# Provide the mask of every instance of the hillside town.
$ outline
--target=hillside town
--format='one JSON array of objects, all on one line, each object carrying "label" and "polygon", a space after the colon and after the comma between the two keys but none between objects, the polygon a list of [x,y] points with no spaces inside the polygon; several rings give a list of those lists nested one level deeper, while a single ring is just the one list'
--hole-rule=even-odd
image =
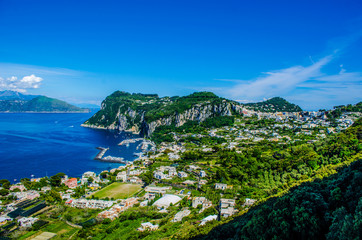
[{"label": "hillside town", "polygon": [[[348,128],[361,116],[361,112],[348,112],[331,121],[324,112],[295,112],[265,113],[244,108],[242,117],[237,117],[233,125],[214,128],[198,133],[172,133],[174,142],[163,142],[157,145],[148,140],[140,145],[139,158],[121,165],[117,168],[105,170],[100,173],[88,171],[79,177],[69,176],[61,173],[51,177],[24,179],[17,183],[12,184],[6,180],[1,180],[1,214],[0,218],[1,234],[14,237],[36,232],[44,226],[66,224],[72,230],[67,234],[74,234],[89,223],[91,218],[94,224],[118,219],[128,212],[141,211],[152,211],[157,218],[143,221],[141,217],[139,223],[134,229],[139,232],[157,231],[165,223],[162,219],[171,223],[180,223],[185,219],[193,219],[200,228],[211,222],[218,222],[241,214],[262,199],[241,194],[241,187],[224,177],[218,177],[220,165],[214,158],[215,148],[238,153],[245,151],[245,147],[267,141],[273,144],[312,143]],[[138,138],[134,140],[126,140],[120,143],[122,146],[144,140]],[[87,212],[87,215],[74,216],[80,211]],[[64,216],[54,218],[56,214]]]}]

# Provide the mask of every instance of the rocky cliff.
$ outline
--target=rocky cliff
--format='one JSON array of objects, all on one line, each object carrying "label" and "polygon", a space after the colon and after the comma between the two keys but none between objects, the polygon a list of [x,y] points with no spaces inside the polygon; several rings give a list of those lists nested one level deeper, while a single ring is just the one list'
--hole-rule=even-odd
[{"label": "rocky cliff", "polygon": [[115,92],[104,100],[101,107],[101,110],[83,124],[82,126],[117,130],[122,131],[131,131],[147,137],[151,136],[158,126],[172,125],[179,127],[189,121],[193,121],[202,122],[209,118],[219,116],[230,116],[241,113],[242,108],[238,103],[218,97],[212,93],[205,92],[192,94],[184,97],[160,98],[156,95],[132,94],[121,92]]}]

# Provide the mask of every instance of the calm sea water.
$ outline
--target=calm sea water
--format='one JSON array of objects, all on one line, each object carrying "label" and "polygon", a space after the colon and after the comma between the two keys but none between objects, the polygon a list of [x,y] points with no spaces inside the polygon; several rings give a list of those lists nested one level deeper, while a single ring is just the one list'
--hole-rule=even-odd
[{"label": "calm sea water", "polygon": [[63,172],[71,176],[77,177],[86,171],[94,171],[99,173],[103,170],[106,170],[120,166],[122,164],[100,162],[93,159],[99,151],[95,147],[109,147],[110,149],[104,156],[112,155],[110,156],[122,157],[126,160],[134,160],[137,144],[132,144],[128,147],[124,146],[118,146],[118,143],[127,138],[139,137],[128,133],[118,133],[109,131],[86,128],[79,126],[95,113],[92,113],[45,114],[39,113],[0,113],[0,179],[6,178],[12,181],[26,177],[30,178],[32,174],[36,177],[51,176],[59,172]]}]

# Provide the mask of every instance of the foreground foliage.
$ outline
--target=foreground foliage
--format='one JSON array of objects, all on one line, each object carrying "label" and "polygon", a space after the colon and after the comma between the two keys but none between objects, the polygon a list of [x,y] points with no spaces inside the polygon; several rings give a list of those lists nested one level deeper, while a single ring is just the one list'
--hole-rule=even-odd
[{"label": "foreground foliage", "polygon": [[208,235],[195,237],[194,239],[358,239],[362,234],[362,160],[358,160],[350,165],[350,166],[340,170],[339,173],[325,179],[303,184],[290,190],[288,194],[278,198],[272,198],[260,205],[250,210],[245,214],[224,225],[215,228]]}]

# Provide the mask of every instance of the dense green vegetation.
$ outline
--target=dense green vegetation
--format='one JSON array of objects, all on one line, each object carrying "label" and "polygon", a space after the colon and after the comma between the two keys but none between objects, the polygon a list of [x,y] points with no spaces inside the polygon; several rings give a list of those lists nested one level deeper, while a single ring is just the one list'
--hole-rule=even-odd
[{"label": "dense green vegetation", "polygon": [[347,167],[343,168],[336,174],[322,180],[318,179],[313,182],[303,184],[290,190],[290,192],[282,197],[272,198],[263,203],[258,206],[251,209],[245,214],[226,224],[217,227],[208,234],[204,236],[199,236],[194,239],[359,239],[362,235],[362,160],[358,160]]},{"label": "dense green vegetation", "polygon": [[50,98],[43,96],[38,96],[28,101],[22,100],[0,100],[0,111],[7,112],[83,112],[88,111],[72,105],[71,105],[63,101],[56,99]]},{"label": "dense green vegetation", "polygon": [[[327,135],[326,126],[319,125],[314,127],[302,128],[303,123],[289,119],[282,123],[269,119],[262,119],[255,117],[245,117],[234,113],[240,110],[231,102],[208,92],[195,93],[185,97],[160,98],[153,94],[133,94],[117,91],[108,97],[102,104],[102,109],[86,123],[105,124],[112,124],[123,119],[123,123],[139,127],[144,124],[149,128],[157,126],[150,139],[158,144],[162,143],[159,149],[147,153],[148,159],[133,162],[135,169],[142,169],[143,173],[139,176],[145,183],[160,186],[173,186],[166,193],[179,195],[182,199],[179,204],[172,205],[162,212],[151,205],[162,196],[158,194],[145,206],[141,207],[137,204],[121,213],[115,220],[96,218],[100,210],[89,210],[66,207],[59,193],[68,191],[68,187],[60,183],[64,173],[60,173],[49,178],[45,178],[38,182],[32,182],[26,178],[20,181],[29,189],[38,189],[49,184],[53,188],[46,193],[41,193],[40,199],[54,208],[45,213],[40,214],[42,220],[50,222],[21,236],[63,226],[64,222],[71,223],[66,232],[62,233],[55,230],[58,239],[155,239],[188,239],[193,238],[214,239],[357,239],[361,234],[362,198],[362,159],[362,119],[357,120],[356,115],[350,117],[355,121],[353,126],[339,133]],[[144,201],[142,196],[147,192],[137,185],[114,182],[119,170],[104,172],[101,176],[109,180],[109,185],[95,193],[90,191],[90,187],[85,185],[76,187],[72,193],[72,198],[81,198],[87,194],[90,199],[115,199],[133,196],[141,197],[139,201]],[[261,111],[291,111],[300,107],[289,105],[284,99],[275,98],[259,106]],[[154,173],[162,166],[173,166],[177,172],[186,172],[188,176],[180,177],[155,178]],[[221,198],[236,199],[232,218],[222,216],[219,204]],[[193,198],[203,196],[212,202],[212,206],[200,213],[201,207],[191,208]],[[176,213],[187,208],[192,212],[180,222],[171,221]],[[146,222],[159,225],[158,230],[141,232],[136,229]],[[200,227],[200,221],[206,217],[220,213],[219,218]],[[0,194],[5,195],[9,193],[9,181],[0,180],[0,184],[3,188]],[[203,111],[203,120],[190,121],[188,116]],[[250,209],[244,205],[248,197],[257,203]],[[215,189],[216,183],[223,183],[228,186],[225,190]],[[194,112],[181,116],[176,114],[185,112],[194,107]],[[164,123],[152,125],[148,123],[158,120]],[[2,197],[3,202],[12,201],[7,197]],[[225,110],[225,106],[229,107],[227,113],[219,114]],[[207,175],[200,178],[201,170]],[[169,170],[161,170],[164,174],[168,174]],[[88,183],[93,182],[94,178],[89,178]]]},{"label": "dense green vegetation", "polygon": [[152,140],[156,143],[167,142],[173,142],[174,140],[172,133],[189,133],[196,134],[204,132],[208,129],[213,128],[213,127],[218,128],[224,126],[232,126],[234,123],[234,116],[217,116],[215,117],[209,118],[204,121],[205,122],[199,123],[196,121],[189,121],[180,127],[176,127],[175,124],[157,127],[155,131],[152,136]]},{"label": "dense green vegetation", "polygon": [[[107,127],[113,124],[118,124],[120,120],[129,127],[136,126],[139,130],[144,122],[149,123],[161,119],[165,119],[169,117],[173,117],[197,106],[211,106],[210,111],[214,113],[212,117],[217,117],[217,107],[224,102],[237,104],[231,101],[221,98],[210,92],[196,92],[187,96],[181,97],[166,97],[160,98],[155,94],[131,94],[126,92],[116,91],[105,99],[102,104],[102,109],[84,123],[87,124]],[[172,119],[173,122],[176,119]]]},{"label": "dense green vegetation", "polygon": [[340,164],[345,163],[350,161],[361,154],[362,146],[362,120],[360,119],[350,128],[345,131],[330,137],[322,141],[315,142],[312,144],[299,143],[285,144],[279,144],[268,141],[262,141],[252,146],[249,143],[244,145],[241,152],[214,147],[214,152],[210,153],[206,153],[199,151],[189,151],[184,153],[178,163],[183,164],[189,164],[195,161],[207,164],[214,160],[213,172],[215,173],[209,184],[222,182],[239,187],[239,193],[243,196],[258,199],[267,197],[274,194],[280,193],[290,188],[307,180],[317,178],[321,178],[335,172],[334,167]]},{"label": "dense green vegetation", "polygon": [[290,103],[284,99],[280,97],[275,97],[265,101],[256,103],[250,103],[244,104],[247,106],[252,109],[256,111],[269,112],[299,112],[303,110],[297,105]]},{"label": "dense green vegetation", "polygon": [[[261,204],[249,210],[239,207],[240,215],[233,220],[227,219],[211,222],[203,226],[199,226],[200,220],[205,217],[216,213],[216,208],[211,208],[201,214],[197,214],[198,209],[192,209],[192,214],[179,223],[174,223],[170,221],[176,212],[186,206],[190,206],[190,202],[185,198],[180,205],[172,206],[167,214],[160,214],[152,208],[133,208],[121,214],[120,218],[113,221],[108,221],[85,228],[77,234],[78,239],[92,235],[94,239],[158,239],[162,238],[181,239],[197,238],[206,239],[224,239],[228,238],[245,239],[341,239],[345,236],[349,239],[353,239],[360,235],[362,202],[361,182],[362,170],[361,156],[362,144],[362,120],[360,119],[350,128],[343,132],[331,136],[327,139],[309,144],[302,143],[280,144],[264,141],[250,145],[246,145],[238,152],[221,148],[216,143],[212,152],[188,151],[182,154],[181,159],[168,163],[177,166],[179,171],[189,164],[203,165],[209,177],[207,184],[201,187],[204,196],[212,201],[216,207],[221,197],[220,192],[223,198],[236,198],[240,206],[246,198],[258,199]],[[149,221],[160,226],[159,230],[150,232],[139,232],[135,230],[143,222]],[[218,182],[226,183],[234,187],[223,191],[214,189],[214,183]],[[167,160],[156,160],[150,170],[167,163]],[[353,162],[352,166],[341,170],[339,174],[329,177],[337,172],[339,168],[347,165]],[[200,192],[192,190],[192,196],[200,196]],[[153,178],[144,174],[144,178]],[[170,182],[179,181],[175,179]]]},{"label": "dense green vegetation", "polygon": [[335,106],[333,110],[328,113],[328,117],[334,119],[339,118],[343,113],[348,112],[362,112],[362,102],[360,102],[354,105],[350,104],[346,105]]}]

